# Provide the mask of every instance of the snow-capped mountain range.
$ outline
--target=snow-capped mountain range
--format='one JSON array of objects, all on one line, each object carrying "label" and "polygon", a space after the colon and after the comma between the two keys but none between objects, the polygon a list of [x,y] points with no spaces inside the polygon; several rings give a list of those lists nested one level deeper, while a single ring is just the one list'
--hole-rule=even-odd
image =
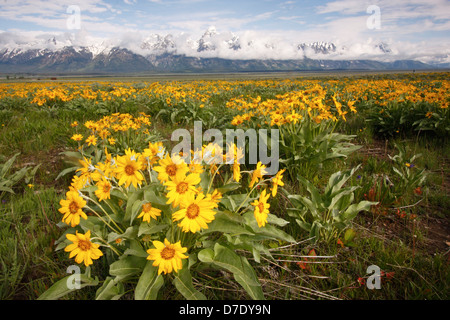
[{"label": "snow-capped mountain range", "polygon": [[261,39],[254,39],[249,36],[241,36],[231,33],[219,33],[214,27],[210,27],[197,40],[185,34],[173,35],[150,34],[144,37],[131,37],[111,40],[98,39],[72,34],[61,34],[46,38],[20,39],[9,33],[0,33],[0,72],[159,72],[198,72],[301,70],[322,69],[388,69],[397,68],[416,69],[433,67],[418,61],[406,60],[397,61],[396,56],[397,51],[388,44],[381,42],[371,42],[349,46],[330,42],[302,42],[290,43],[273,38]]}]

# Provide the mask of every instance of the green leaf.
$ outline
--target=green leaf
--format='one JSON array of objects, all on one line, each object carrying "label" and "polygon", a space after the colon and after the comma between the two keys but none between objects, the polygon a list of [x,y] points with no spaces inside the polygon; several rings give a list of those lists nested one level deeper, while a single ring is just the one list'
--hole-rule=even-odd
[{"label": "green leaf", "polygon": [[179,272],[174,274],[175,277],[173,282],[178,291],[188,300],[206,300],[206,297],[202,293],[195,289],[192,282],[192,277],[189,269],[187,266],[188,262],[184,260],[182,269],[177,271]]},{"label": "green leaf", "polygon": [[14,194],[16,193],[12,190],[12,189],[8,187],[0,186],[0,192],[8,192]]},{"label": "green leaf", "polygon": [[164,283],[164,277],[157,274],[158,268],[153,266],[151,261],[147,261],[144,269],[140,277],[135,289],[135,300],[156,300],[158,293],[160,289]]},{"label": "green leaf", "polygon": [[303,229],[306,231],[310,232],[312,227],[311,223],[304,222],[298,219],[296,219],[297,224]]},{"label": "green leaf", "polygon": [[231,182],[233,183],[230,183],[218,188],[218,191],[222,193],[223,194],[227,192],[232,191],[237,189],[241,186],[240,183],[236,182]]},{"label": "green leaf", "polygon": [[289,195],[288,198],[296,200],[308,208],[309,211],[315,219],[320,219],[320,217],[318,209],[323,206],[322,200],[321,202],[314,202],[307,198],[299,195]]},{"label": "green leaf", "polygon": [[253,218],[249,224],[252,229],[256,235],[261,235],[273,240],[276,239],[292,243],[296,242],[295,241],[295,240],[292,236],[278,228],[272,225],[267,223],[264,227],[259,227],[255,219]]},{"label": "green leaf", "polygon": [[136,226],[131,226],[133,227],[128,227],[123,234],[118,234],[114,232],[110,232],[108,235],[108,239],[107,242],[109,243],[116,240],[117,239],[122,238],[129,239],[133,239],[135,238],[138,231],[138,227]]},{"label": "green leaf", "polygon": [[16,154],[11,157],[11,158],[7,160],[3,166],[1,168],[0,174],[0,178],[4,178],[6,174],[9,170],[16,159],[20,154],[21,153],[16,153]]},{"label": "green leaf", "polygon": [[142,210],[142,206],[144,202],[145,201],[139,200],[138,200],[134,202],[132,206],[130,220],[130,225],[131,225],[136,217]]},{"label": "green leaf", "polygon": [[167,204],[167,200],[165,197],[156,195],[155,191],[153,189],[159,184],[152,184],[154,185],[149,185],[144,188],[143,187],[144,192],[144,196],[143,197],[145,201],[149,202],[153,205],[157,205],[166,206]]},{"label": "green leaf", "polygon": [[129,255],[116,261],[110,265],[110,268],[109,272],[111,276],[116,276],[117,280],[121,280],[126,279],[139,273],[142,272],[146,262],[146,258]]},{"label": "green leaf", "polygon": [[[129,195],[126,206],[124,221],[130,221],[130,225],[132,221],[132,216],[136,214],[135,211],[139,209],[139,205],[141,204],[141,201],[138,201],[143,194],[143,190],[139,188],[139,190],[132,192]],[[139,203],[136,205],[135,207],[135,203]]]},{"label": "green leaf", "polygon": [[318,189],[310,182],[302,177],[298,177],[298,179],[301,183],[305,185],[307,189],[311,196],[311,202],[316,204],[321,204],[322,202],[322,198]]},{"label": "green leaf", "polygon": [[139,237],[144,234],[145,235],[147,235],[157,233],[166,229],[170,226],[166,224],[155,224],[152,220],[151,223],[146,222],[142,222],[139,227],[138,236]]},{"label": "green leaf", "polygon": [[248,197],[247,199],[247,194],[235,194],[231,195],[227,195],[225,196],[221,199],[221,203],[224,204],[227,209],[233,212],[237,210],[240,206],[241,209],[246,207],[249,203],[257,198],[258,197]]},{"label": "green leaf", "polygon": [[200,251],[197,256],[200,261],[206,263],[212,263],[214,259],[214,252],[212,249],[208,248],[207,248]]},{"label": "green leaf", "polygon": [[121,191],[116,189],[112,189],[110,193],[112,195],[110,196],[116,197],[118,198],[126,201],[127,199],[126,195]]},{"label": "green leaf", "polygon": [[56,300],[64,296],[82,288],[89,286],[96,286],[100,283],[96,276],[94,280],[85,274],[80,274],[80,285],[79,289],[74,288],[70,288],[71,286],[67,283],[76,275],[71,275],[64,278],[60,280],[54,284],[40,296],[39,295],[38,300]]},{"label": "green leaf", "polygon": [[112,277],[107,277],[104,282],[102,286],[97,290],[96,295],[96,300],[118,300],[125,292],[123,284],[120,282],[116,282],[115,279],[111,278]]},{"label": "green leaf", "polygon": [[103,221],[99,218],[95,216],[88,216],[86,220],[84,219],[80,219],[80,221],[79,226],[86,232],[89,230],[97,234],[101,234],[103,229],[105,229],[105,225]]},{"label": "green leaf", "polygon": [[27,173],[28,173],[29,169],[30,168],[26,167],[21,169],[20,170],[15,172],[14,174],[9,177],[9,180],[13,182],[14,183],[16,183],[24,178]]},{"label": "green leaf", "polygon": [[260,263],[260,252],[257,248],[253,247],[252,249],[252,253],[254,258],[257,263]]},{"label": "green leaf", "polygon": [[134,239],[128,241],[129,243],[129,248],[126,249],[123,254],[124,256],[127,255],[131,255],[139,257],[147,258],[148,256],[148,254],[142,246],[138,240]]},{"label": "green leaf", "polygon": [[343,220],[351,220],[355,218],[357,214],[361,211],[369,211],[371,206],[376,204],[379,202],[375,202],[365,201],[366,200],[362,201],[357,204],[353,204],[348,207],[346,211],[341,214]]},{"label": "green leaf", "polygon": [[39,164],[33,168],[30,172],[29,175],[30,177],[34,177],[38,169],[40,168],[41,164]]},{"label": "green leaf", "polygon": [[344,234],[344,243],[347,244],[352,242],[356,235],[356,232],[352,229],[347,229]]},{"label": "green leaf", "polygon": [[361,165],[359,165],[356,167],[351,169],[344,172],[339,171],[331,175],[328,182],[325,192],[326,194],[330,194],[330,196],[334,196],[354,173],[355,171],[359,169]]},{"label": "green leaf", "polygon": [[271,214],[269,212],[268,217],[268,223],[276,225],[282,227],[283,227],[290,223],[289,222],[281,218],[276,216],[277,215]]},{"label": "green leaf", "polygon": [[79,166],[75,166],[73,167],[67,168],[60,172],[56,178],[55,180],[57,180],[63,176],[69,173],[74,172],[78,169],[79,169]]},{"label": "green leaf", "polygon": [[232,273],[235,279],[246,291],[252,299],[259,300],[263,300],[264,296],[259,282],[255,272],[245,257],[240,256],[230,249],[217,243],[216,243],[213,251],[210,249],[205,249],[199,252],[198,257],[200,261],[211,263]]},{"label": "green leaf", "polygon": [[353,193],[356,189],[360,188],[359,186],[356,186],[345,189],[338,190],[340,191],[336,193],[335,193],[331,200],[331,202],[329,206],[327,208],[328,210],[337,209],[342,209],[340,208],[335,208],[336,204],[340,201],[342,197],[353,194]]},{"label": "green leaf", "polygon": [[228,233],[230,234],[237,235],[246,234],[253,235],[254,233],[247,229],[241,224],[237,222],[231,218],[225,213],[221,212],[217,212],[213,221],[208,225],[208,229],[204,229],[201,234],[206,234],[214,232]]}]

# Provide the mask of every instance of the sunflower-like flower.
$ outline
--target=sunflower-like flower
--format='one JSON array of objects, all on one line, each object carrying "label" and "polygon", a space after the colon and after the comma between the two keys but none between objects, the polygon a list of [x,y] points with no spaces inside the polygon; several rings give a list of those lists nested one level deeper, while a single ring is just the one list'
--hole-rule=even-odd
[{"label": "sunflower-like flower", "polygon": [[258,200],[255,200],[251,203],[254,207],[254,215],[259,227],[264,227],[267,222],[267,216],[268,218],[270,204],[267,203],[268,197],[269,199],[270,194],[266,195],[266,190],[263,190]]},{"label": "sunflower-like flower", "polygon": [[238,148],[234,143],[229,145],[228,144],[228,148],[226,156],[226,163],[228,164],[232,164],[233,178],[236,182],[239,182],[241,178],[240,166],[240,162],[241,162],[244,155],[242,149],[243,148]]},{"label": "sunflower-like flower", "polygon": [[161,210],[152,206],[153,205],[149,202],[142,204],[142,209],[141,213],[136,217],[139,218],[143,217],[143,221],[146,221],[150,223],[151,218],[155,219],[156,220],[158,216],[162,215],[161,214]]},{"label": "sunflower-like flower", "polygon": [[71,186],[72,187],[77,190],[79,190],[84,188],[89,185],[89,177],[85,175],[77,176],[79,175],[74,175],[72,179]]},{"label": "sunflower-like flower", "polygon": [[74,134],[71,138],[72,140],[76,141],[80,141],[84,138],[83,137],[81,134]]},{"label": "sunflower-like flower", "polygon": [[277,193],[278,186],[284,186],[284,184],[282,181],[283,176],[282,175],[285,171],[287,169],[283,169],[279,171],[278,171],[276,175],[272,178],[272,187],[271,189],[272,193],[272,197],[275,197]]},{"label": "sunflower-like flower", "polygon": [[181,227],[183,232],[190,232],[195,233],[203,229],[207,229],[210,222],[214,220],[215,213],[216,213],[213,209],[217,207],[217,203],[211,200],[211,196],[206,197],[201,193],[196,196],[194,193],[190,193],[181,201],[180,206],[182,209],[172,214],[173,221],[182,221],[177,225]]},{"label": "sunflower-like flower", "polygon": [[251,189],[258,179],[262,179],[262,178],[266,173],[266,166],[264,165],[260,162],[258,162],[257,165],[256,169],[253,171],[252,176],[252,178],[249,186]]},{"label": "sunflower-like flower", "polygon": [[145,149],[144,150],[142,154],[143,157],[148,158],[149,163],[153,166],[159,159],[158,153],[159,154],[163,148],[163,146],[162,142],[157,142],[153,143],[149,142],[149,147]]},{"label": "sunflower-like flower", "polygon": [[175,155],[172,159],[168,153],[165,158],[164,158],[159,161],[159,166],[153,168],[158,174],[158,179],[162,182],[166,182],[175,177],[178,173],[182,174],[186,174],[189,170],[187,164],[180,157]]},{"label": "sunflower-like flower", "polygon": [[65,247],[64,251],[70,252],[69,258],[73,258],[75,255],[75,261],[80,264],[84,262],[86,267],[94,263],[91,261],[97,259],[104,254],[99,250],[99,244],[92,243],[90,240],[90,231],[88,231],[84,234],[78,233],[77,230],[75,235],[71,234],[67,234],[66,236],[68,240],[72,241],[72,243]]},{"label": "sunflower-like flower", "polygon": [[125,184],[125,187],[128,187],[131,183],[136,189],[139,183],[139,186],[145,178],[140,171],[142,168],[142,163],[138,160],[139,154],[134,153],[133,151],[127,150],[126,155],[117,157],[115,162],[117,166],[114,170],[114,172],[119,180],[117,184],[121,185]]},{"label": "sunflower-like flower", "polygon": [[97,139],[94,135],[90,135],[85,141],[89,146],[94,145],[94,147],[97,143]]},{"label": "sunflower-like flower", "polygon": [[72,227],[74,227],[78,225],[80,221],[80,217],[87,220],[87,215],[83,212],[82,208],[86,205],[86,201],[81,197],[76,189],[71,188],[66,194],[66,199],[61,199],[60,202],[61,207],[57,210],[64,215],[62,221],[66,223]]},{"label": "sunflower-like flower", "polygon": [[163,243],[159,241],[153,241],[153,245],[156,249],[150,249],[146,251],[150,255],[146,258],[149,260],[154,260],[153,266],[159,266],[158,275],[162,273],[167,274],[173,271],[178,272],[178,270],[182,269],[182,259],[186,259],[189,257],[183,254],[188,250],[184,247],[181,247],[181,241],[171,244],[166,238]]},{"label": "sunflower-like flower", "polygon": [[302,116],[299,114],[294,111],[296,110],[292,110],[292,112],[288,115],[286,117],[286,121],[290,123],[293,123],[294,125],[302,119]]},{"label": "sunflower-like flower", "polygon": [[95,195],[96,195],[99,201],[110,199],[110,194],[112,186],[110,182],[104,177],[95,185],[98,187],[96,191],[95,190]]},{"label": "sunflower-like flower", "polygon": [[83,175],[85,178],[86,176],[88,183],[91,177],[91,173],[95,170],[95,168],[92,164],[92,160],[89,158],[84,157],[84,159],[83,160],[79,160],[80,165],[81,163],[81,168],[77,169],[76,172],[80,172],[82,177]]},{"label": "sunflower-like flower", "polygon": [[223,153],[223,149],[219,144],[215,143],[209,143],[208,145],[204,146],[203,145],[202,152],[203,160],[206,164],[210,165],[215,164],[219,164],[223,162],[224,157]]},{"label": "sunflower-like flower", "polygon": [[109,139],[108,137],[108,141],[110,145],[115,145],[116,141],[117,141],[114,137],[110,137]]},{"label": "sunflower-like flower", "polygon": [[220,193],[217,189],[213,189],[215,190],[211,193],[213,194],[208,194],[207,193],[206,198],[211,200],[217,203],[218,204],[222,198],[223,196],[221,192]]},{"label": "sunflower-like flower", "polygon": [[193,193],[197,193],[196,186],[200,183],[201,179],[199,174],[191,174],[187,175],[181,171],[176,174],[177,175],[170,180],[165,183],[168,191],[167,196],[168,199],[167,204],[173,203],[172,204],[173,207],[177,207],[181,202],[186,197]]},{"label": "sunflower-like flower", "polygon": [[201,162],[201,155],[199,155],[199,152],[193,152],[189,164],[187,165],[189,170],[189,173],[195,173],[200,174],[204,172],[204,167]]}]

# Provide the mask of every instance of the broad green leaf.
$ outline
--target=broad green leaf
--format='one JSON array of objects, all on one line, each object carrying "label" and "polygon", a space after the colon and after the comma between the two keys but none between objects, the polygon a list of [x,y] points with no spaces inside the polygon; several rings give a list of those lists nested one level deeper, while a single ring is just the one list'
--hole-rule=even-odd
[{"label": "broad green leaf", "polygon": [[342,197],[347,196],[353,194],[353,193],[356,189],[360,188],[359,186],[356,186],[348,188],[344,189],[341,189],[339,192],[335,193],[331,200],[331,203],[327,206],[328,210],[337,209],[341,209],[338,207],[335,208],[336,204],[340,201]]},{"label": "broad green leaf", "polygon": [[153,266],[151,261],[147,261],[144,269],[140,277],[135,289],[135,300],[156,300],[158,293],[160,289],[164,283],[164,279],[162,275],[157,275],[158,268]]},{"label": "broad green leaf", "polygon": [[268,213],[268,223],[280,226],[281,227],[283,227],[290,223],[289,222],[273,214]]},{"label": "broad green leaf", "polygon": [[352,229],[347,229],[344,234],[344,243],[351,243],[355,237],[356,236],[356,232]]},{"label": "broad green leaf", "polygon": [[334,196],[354,173],[356,171],[359,169],[361,165],[358,165],[358,166],[347,171],[343,173],[342,172],[338,172],[332,175],[329,180],[328,184],[325,190],[325,193],[330,193],[331,196]]},{"label": "broad green leaf", "polygon": [[16,183],[24,178],[27,173],[28,173],[29,169],[30,168],[26,167],[21,169],[20,170],[15,172],[13,175],[9,177],[9,180],[14,181],[12,182]]},{"label": "broad green leaf", "polygon": [[272,225],[267,223],[264,227],[259,227],[256,221],[253,216],[253,219],[249,219],[249,224],[252,229],[256,235],[264,236],[268,239],[277,239],[288,242],[293,243],[295,242],[295,240],[292,236],[278,228]]},{"label": "broad green leaf", "polygon": [[74,167],[67,168],[60,172],[56,178],[55,180],[57,180],[63,176],[64,176],[69,173],[74,172],[78,169],[79,169],[79,166],[72,166]]},{"label": "broad green leaf", "polygon": [[116,282],[115,279],[111,278],[112,277],[107,277],[104,282],[102,286],[96,291],[96,300],[118,300],[125,292],[123,284],[120,282]]},{"label": "broad green leaf", "polygon": [[134,206],[136,202],[141,203],[140,201],[139,201],[143,194],[143,190],[139,188],[139,190],[131,192],[129,195],[126,206],[124,221],[130,221],[130,225],[132,221],[132,219],[131,218],[133,214],[133,209],[138,211],[138,205]]},{"label": "broad green leaf", "polygon": [[34,177],[38,169],[40,168],[41,164],[39,164],[33,168],[29,173],[29,177]]},{"label": "broad green leaf", "polygon": [[191,273],[187,265],[189,263],[184,260],[182,269],[174,273],[174,277],[175,277],[173,282],[175,286],[182,295],[188,300],[206,300],[206,297],[193,286]]},{"label": "broad green leaf", "polygon": [[132,239],[127,241],[129,244],[129,248],[126,249],[123,254],[124,256],[127,255],[131,255],[139,257],[146,258],[148,257],[148,254],[142,246],[140,242],[139,241],[135,239]]},{"label": "broad green leaf", "polygon": [[121,191],[120,191],[117,189],[112,189],[110,193],[112,195],[110,196],[116,197],[118,198],[126,201],[127,199],[126,195]]},{"label": "broad green leaf", "polygon": [[206,263],[212,263],[214,259],[214,252],[212,249],[208,248],[207,248],[200,251],[197,256],[200,261]]},{"label": "broad green leaf", "polygon": [[139,237],[144,234],[145,235],[157,233],[164,230],[170,226],[166,224],[156,224],[155,222],[151,221],[150,223],[146,222],[142,222],[139,227],[138,236]]},{"label": "broad green leaf", "polygon": [[209,225],[208,223],[208,228],[203,230],[201,234],[206,234],[210,233],[215,232],[227,233],[235,235],[246,234],[253,235],[254,233],[247,229],[241,224],[229,218],[226,213],[219,212],[215,214],[215,218]]},{"label": "broad green leaf", "polygon": [[0,186],[0,192],[8,192],[14,194],[16,193],[11,189],[11,188],[3,186]]},{"label": "broad green leaf", "polygon": [[131,226],[133,227],[128,227],[123,234],[118,234],[114,232],[110,232],[108,235],[108,243],[109,243],[116,240],[117,239],[122,238],[129,239],[133,239],[135,238],[138,231],[138,227],[136,226]]},{"label": "broad green leaf", "polygon": [[218,188],[218,191],[222,193],[223,194],[227,192],[232,191],[237,189],[241,186],[240,183],[236,182],[231,182],[233,183],[230,183]]},{"label": "broad green leaf", "polygon": [[7,160],[3,166],[1,168],[0,174],[0,178],[4,178],[6,174],[9,170],[16,159],[20,154],[21,153],[16,153],[16,154],[11,157],[11,158]]},{"label": "broad green leaf", "polygon": [[[198,256],[199,260],[203,262],[209,262],[232,273],[235,279],[246,291],[252,299],[259,300],[263,300],[264,296],[259,282],[255,272],[245,257],[240,256],[230,249],[221,245],[216,242],[213,253],[211,249],[205,249],[200,252]],[[204,251],[209,250],[211,251]]]},{"label": "broad green leaf", "polygon": [[310,232],[312,227],[312,224],[305,222],[302,221],[298,219],[296,219],[297,224],[303,229],[306,231]]},{"label": "broad green leaf", "polygon": [[145,201],[139,200],[138,200],[134,202],[132,206],[130,220],[130,225],[132,224],[134,220],[142,210],[142,206],[144,202]]},{"label": "broad green leaf", "polygon": [[89,229],[92,233],[97,234],[102,234],[102,232],[105,228],[105,225],[103,221],[99,218],[95,216],[87,216],[87,220],[82,218],[81,217],[79,225],[86,233]]},{"label": "broad green leaf", "polygon": [[155,204],[157,205],[161,205],[166,206],[167,204],[167,200],[165,197],[156,195],[155,191],[153,190],[157,184],[153,184],[155,185],[150,185],[143,188],[144,192],[144,196],[143,197],[146,202],[150,202],[153,206]]},{"label": "broad green leaf", "polygon": [[323,203],[321,201],[320,203],[314,202],[307,198],[299,195],[289,195],[288,197],[289,199],[293,199],[298,201],[306,207],[308,207],[307,208],[314,218],[319,219],[320,217],[318,210],[319,209],[322,207]]},{"label": "broad green leaf", "polygon": [[345,220],[351,220],[356,217],[357,214],[361,211],[369,211],[371,206],[376,204],[379,202],[375,202],[365,201],[366,200],[362,201],[357,204],[353,204],[348,207],[346,211],[342,213],[342,218]]},{"label": "broad green leaf", "polygon": [[227,207],[230,211],[234,212],[235,211],[240,207],[241,209],[244,208],[249,205],[249,203],[256,199],[258,197],[247,197],[247,196],[246,192],[245,194],[236,194],[224,196],[221,201],[221,202],[227,199],[230,201],[231,207],[232,208]]},{"label": "broad green leaf", "polygon": [[302,177],[298,177],[298,180],[307,187],[307,189],[311,196],[311,202],[316,204],[316,207],[319,203],[320,205],[323,201],[319,191],[312,183]]},{"label": "broad green leaf", "polygon": [[146,258],[133,256],[129,255],[116,261],[110,265],[110,269],[109,272],[111,276],[116,276],[117,280],[121,280],[126,279],[139,273],[142,272],[146,262]]},{"label": "broad green leaf", "polygon": [[254,247],[253,246],[252,251],[253,257],[257,263],[260,263],[260,251]]},{"label": "broad green leaf", "polygon": [[[38,300],[56,300],[64,296],[82,288],[89,286],[96,286],[100,283],[96,276],[94,280],[85,274],[80,274],[80,284],[79,289],[74,288],[72,280],[75,275],[71,275],[64,278],[60,280],[54,284],[46,291],[42,295],[38,297]],[[71,284],[67,283],[71,281]]]},{"label": "broad green leaf", "polygon": [[314,238],[313,242],[318,242],[320,239],[320,232],[323,227],[323,225],[318,221],[314,221],[311,226],[310,231],[310,235],[308,235],[312,238]]}]

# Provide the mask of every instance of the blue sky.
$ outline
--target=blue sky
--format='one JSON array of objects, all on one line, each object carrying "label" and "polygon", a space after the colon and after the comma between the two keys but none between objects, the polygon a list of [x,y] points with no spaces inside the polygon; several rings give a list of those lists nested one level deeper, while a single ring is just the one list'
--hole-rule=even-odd
[{"label": "blue sky", "polygon": [[86,29],[90,32],[101,34],[113,33],[117,27],[140,30],[159,30],[163,32],[171,32],[175,31],[194,32],[214,24],[219,27],[226,27],[227,31],[258,30],[296,30],[307,23],[313,25],[328,15],[317,15],[317,8],[326,4],[326,1],[274,1],[270,0],[254,1],[168,0],[94,0],[44,1],[40,0],[24,1],[0,0],[1,13],[0,30],[49,31],[65,31],[65,19],[70,15],[65,11],[69,5],[78,5],[81,11],[81,18]]},{"label": "blue sky", "polygon": [[33,0],[0,0],[0,30],[43,31],[67,31],[66,20],[70,16],[66,11],[71,4],[80,7],[82,27],[92,34],[109,35],[126,30],[173,32],[199,32],[206,29],[209,25],[215,25],[218,30],[237,32],[248,30],[271,31],[307,31],[315,33],[323,32],[323,38],[329,37],[328,31],[333,31],[332,27],[341,24],[336,32],[348,30],[352,34],[355,27],[359,33],[367,32],[365,22],[371,15],[365,11],[371,4],[380,7],[381,28],[378,32],[394,35],[396,28],[399,35],[414,35],[418,40],[433,37],[444,37],[446,32],[450,31],[449,17],[450,13],[450,2],[446,0],[430,0],[426,1],[406,0],[395,1],[377,0],[298,1],[252,0],[231,1],[205,0],[65,0],[55,1]]},{"label": "blue sky", "polygon": [[[0,0],[0,33],[30,34],[80,32],[95,37],[112,38],[126,35],[158,33],[163,35],[169,33],[176,34],[183,33],[198,37],[210,26],[214,26],[218,32],[231,32],[239,34],[250,34],[254,37],[276,37],[298,42],[331,41],[348,45],[365,43],[372,41],[401,44],[401,47],[411,48],[427,46],[449,49],[450,19],[450,1],[446,0],[309,0],[305,1],[245,0],[238,1],[198,0],[67,0],[54,1],[34,0]],[[68,30],[67,21],[72,17],[66,10],[71,4],[80,8],[80,29]],[[367,8],[377,8],[379,15],[374,11]],[[372,24],[377,21],[378,25]]]}]

